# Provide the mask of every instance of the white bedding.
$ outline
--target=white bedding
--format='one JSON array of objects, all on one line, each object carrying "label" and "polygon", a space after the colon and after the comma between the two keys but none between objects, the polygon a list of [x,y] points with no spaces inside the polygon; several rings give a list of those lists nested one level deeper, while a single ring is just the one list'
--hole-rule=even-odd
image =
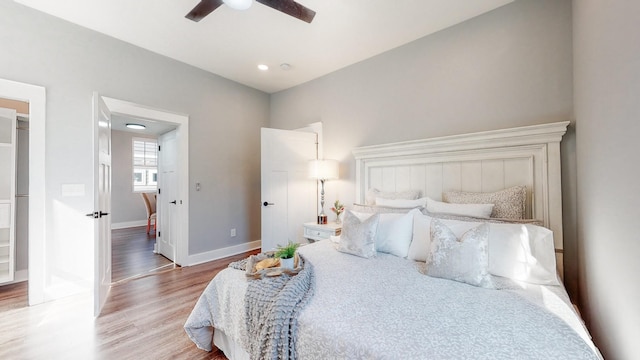
[{"label": "white bedding", "polygon": [[[300,359],[354,359],[358,358],[393,359],[595,359],[601,358],[568,300],[566,293],[561,286],[549,286],[510,282],[509,289],[495,290],[480,288],[448,280],[432,278],[422,274],[424,264],[381,253],[375,259],[367,259],[337,252],[328,240],[304,246],[299,251],[315,266],[316,284],[314,297],[299,316],[298,354]],[[206,327],[212,325],[226,334],[228,338],[241,346],[246,343],[243,300],[247,279],[242,271],[226,268],[214,278],[201,297],[185,326],[189,335],[200,348],[211,349],[211,333]]]}]

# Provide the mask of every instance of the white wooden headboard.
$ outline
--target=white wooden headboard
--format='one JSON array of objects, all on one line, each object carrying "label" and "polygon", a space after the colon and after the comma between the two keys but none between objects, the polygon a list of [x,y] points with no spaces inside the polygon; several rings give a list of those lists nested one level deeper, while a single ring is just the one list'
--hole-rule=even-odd
[{"label": "white wooden headboard", "polygon": [[567,129],[569,121],[435,138],[362,147],[352,150],[356,161],[356,203],[364,203],[366,191],[371,187],[384,191],[421,190],[423,195],[440,201],[442,192],[451,190],[475,192],[491,192],[517,185],[527,185],[527,200],[526,211],[527,217],[542,220],[554,233],[557,263],[559,272],[563,276],[563,239],[560,142]]}]

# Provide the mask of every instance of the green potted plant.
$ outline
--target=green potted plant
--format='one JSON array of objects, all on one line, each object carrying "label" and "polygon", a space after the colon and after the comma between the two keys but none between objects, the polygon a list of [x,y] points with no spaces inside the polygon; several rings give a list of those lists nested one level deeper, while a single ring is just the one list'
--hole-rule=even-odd
[{"label": "green potted plant", "polygon": [[277,249],[274,255],[275,257],[280,258],[280,263],[282,268],[294,269],[294,260],[296,251],[300,244],[289,241],[289,243],[285,246],[278,245]]}]

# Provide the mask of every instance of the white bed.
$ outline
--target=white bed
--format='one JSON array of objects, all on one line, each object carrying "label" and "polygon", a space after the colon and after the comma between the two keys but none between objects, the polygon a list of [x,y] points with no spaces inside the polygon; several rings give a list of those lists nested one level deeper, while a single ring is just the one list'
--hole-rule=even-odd
[{"label": "white bed", "polygon": [[[299,315],[296,348],[299,359],[354,359],[358,358],[483,359],[601,359],[581,320],[574,310],[562,285],[542,285],[512,280],[506,281],[494,290],[425,275],[426,264],[383,253],[368,259],[336,251],[334,244],[327,240],[301,247],[299,251],[313,266],[315,274],[315,294]],[[372,188],[395,192],[414,189],[438,200],[443,191],[452,190],[490,192],[516,185],[527,185],[526,215],[541,221],[554,232],[558,271],[562,272],[562,216],[561,212],[559,143],[568,123],[567,122],[354,149],[357,171],[356,200],[363,203],[366,190]],[[244,272],[229,268],[220,272],[208,286],[185,325],[188,334],[198,347],[209,351],[212,341],[231,359],[249,358],[245,350],[248,339],[243,298],[248,282]]]}]

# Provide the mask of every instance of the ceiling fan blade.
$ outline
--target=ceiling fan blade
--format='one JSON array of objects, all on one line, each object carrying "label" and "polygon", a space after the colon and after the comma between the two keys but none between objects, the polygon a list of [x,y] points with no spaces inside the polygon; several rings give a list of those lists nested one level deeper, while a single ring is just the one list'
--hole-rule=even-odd
[{"label": "ceiling fan blade", "polygon": [[292,0],[255,0],[258,2],[279,11],[299,19],[308,23],[311,23],[316,13],[312,10]]},{"label": "ceiling fan blade", "polygon": [[223,0],[201,0],[200,3],[195,6],[185,17],[196,22],[198,22],[216,9],[223,4]]}]

